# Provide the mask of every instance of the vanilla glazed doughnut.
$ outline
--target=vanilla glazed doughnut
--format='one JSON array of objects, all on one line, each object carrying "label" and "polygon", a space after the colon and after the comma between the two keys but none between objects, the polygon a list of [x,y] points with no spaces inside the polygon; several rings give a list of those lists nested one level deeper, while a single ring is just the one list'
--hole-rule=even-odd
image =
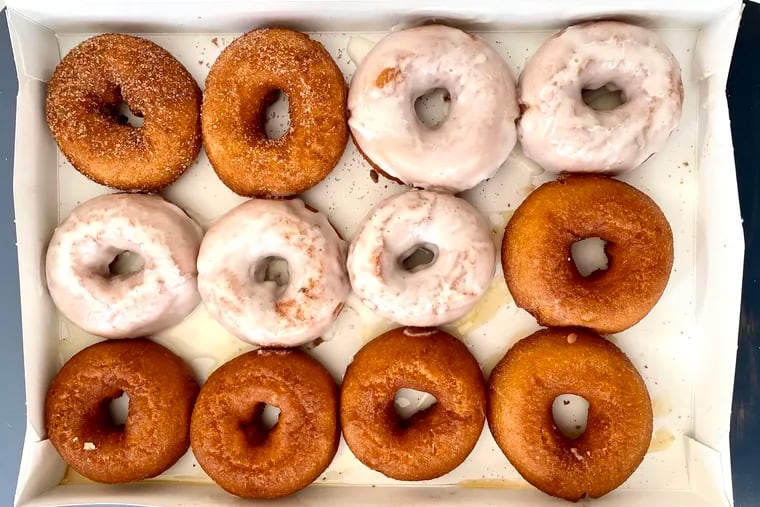
[{"label": "vanilla glazed doughnut", "polygon": [[[386,174],[414,186],[455,192],[471,188],[494,175],[507,158],[516,142],[515,120],[518,112],[514,79],[502,58],[480,38],[457,29],[440,25],[429,25],[390,33],[374,46],[361,62],[352,79],[348,96],[349,124],[354,140],[363,154]],[[451,99],[448,117],[435,130],[425,126],[416,116],[414,105],[416,99],[432,89],[445,88]]]},{"label": "vanilla glazed doughnut", "polygon": [[[518,126],[518,134],[524,153],[547,170],[553,172],[586,172],[617,173],[636,168],[661,147],[679,123],[683,99],[683,89],[679,63],[658,35],[644,28],[616,21],[598,21],[572,26],[555,35],[543,44],[529,61],[519,77],[519,100],[523,111]],[[622,91],[623,104],[609,111],[594,110],[582,101],[582,89],[597,89],[604,86]]]},{"label": "vanilla glazed doughnut", "polygon": [[[96,197],[76,207],[55,231],[49,244],[46,256],[46,275],[48,290],[55,304],[64,316],[86,331],[107,338],[139,337],[159,331],[178,323],[198,305],[199,299],[196,283],[196,259],[202,236],[202,229],[180,209],[157,195],[123,194],[110,194]],[[120,254],[131,252],[142,257],[143,265],[137,272],[112,275],[109,266]]]},{"label": "vanilla glazed doughnut", "polygon": [[[198,259],[198,284],[201,298],[210,314],[232,333],[242,340],[264,346],[298,346],[318,337],[329,328],[340,310],[350,290],[345,264],[347,246],[324,215],[310,208],[299,199],[281,200],[252,199],[235,208],[213,224],[203,239]],[[267,280],[268,265],[277,257],[287,262],[287,280]]]},{"label": "vanilla glazed doughnut", "polygon": [[[495,249],[489,224],[469,203],[452,195],[425,190],[413,190],[389,198],[378,204],[360,224],[350,247],[347,264],[352,287],[363,303],[382,317],[407,326],[434,326],[452,321],[462,316],[473,307],[491,282],[495,268]],[[409,270],[402,263],[421,246],[434,254],[432,262]]]}]

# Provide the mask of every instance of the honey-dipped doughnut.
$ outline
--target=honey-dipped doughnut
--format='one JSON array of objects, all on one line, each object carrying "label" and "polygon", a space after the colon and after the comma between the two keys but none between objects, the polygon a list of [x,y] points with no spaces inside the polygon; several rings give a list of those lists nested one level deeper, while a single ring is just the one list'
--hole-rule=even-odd
[{"label": "honey-dipped doughnut", "polygon": [[[502,245],[502,263],[505,279],[516,304],[530,313],[544,326],[583,326],[604,334],[619,332],[632,326],[645,317],[656,304],[666,287],[673,263],[673,235],[666,217],[652,199],[629,184],[602,176],[563,176],[557,181],[546,183],[533,191],[517,209],[507,225]],[[594,236],[606,241],[605,252],[609,262],[606,270],[598,270],[585,277],[580,274],[572,258],[571,247],[576,242]]]},{"label": "honey-dipped doughnut", "polygon": [[[153,477],[165,471],[186,452],[190,443],[190,418],[198,388],[191,369],[182,359],[166,348],[148,340],[138,339],[109,340],[92,345],[73,356],[57,374],[48,390],[45,405],[45,421],[48,438],[64,460],[76,471],[91,480],[104,483],[122,483]],[[109,411],[109,403],[124,393],[129,396],[129,407],[126,422],[122,425],[114,424]]]},{"label": "honey-dipped doughnut", "polygon": [[[433,479],[449,472],[461,464],[470,453],[480,437],[485,417],[485,385],[479,365],[464,344],[452,336],[438,329],[402,327],[386,332],[365,345],[354,357],[345,374],[341,390],[341,424],[344,438],[354,455],[367,466],[391,478],[408,481]],[[436,398],[436,404],[403,420],[394,409],[395,394],[402,388],[428,392]]]},{"label": "honey-dipped doughnut", "polygon": [[[495,440],[510,462],[527,481],[549,495],[575,501],[587,496],[593,498],[599,497],[618,487],[634,472],[644,458],[651,440],[653,421],[651,401],[644,381],[626,355],[609,341],[591,332],[578,328],[552,328],[541,330],[515,344],[493,370],[488,381],[488,422]],[[585,398],[589,404],[586,429],[580,437],[571,439],[562,434],[553,420],[552,403],[561,394],[573,394]]]},{"label": "honey-dipped doughnut", "polygon": [[[340,435],[338,424],[338,388],[330,373],[315,359],[296,349],[259,349],[240,356],[226,363],[212,373],[202,388],[193,412],[191,426],[191,440],[194,453],[203,470],[220,486],[231,494],[247,498],[275,498],[293,493],[309,485],[327,468],[336,453]],[[280,411],[277,423],[270,430],[264,426],[261,417],[265,404],[278,407]]]}]

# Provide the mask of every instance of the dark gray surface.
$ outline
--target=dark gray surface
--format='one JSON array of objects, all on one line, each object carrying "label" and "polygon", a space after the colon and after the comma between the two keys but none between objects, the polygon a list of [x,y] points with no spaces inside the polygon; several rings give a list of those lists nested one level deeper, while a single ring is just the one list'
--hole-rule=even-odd
[{"label": "dark gray surface", "polygon": [[[737,368],[732,421],[731,447],[736,507],[760,507],[760,365],[760,237],[756,233],[760,228],[760,97],[760,59],[757,54],[760,43],[760,5],[749,3],[743,17],[728,86],[728,94],[737,164],[737,173],[746,241],[745,270]],[[0,17],[0,144],[0,270],[0,323],[3,329],[0,337],[0,506],[11,506],[12,502],[23,439],[25,413],[17,265],[12,194],[12,178],[15,102],[17,86],[4,11]]]},{"label": "dark gray surface", "polygon": [[746,247],[739,336],[733,405],[731,436],[731,446],[734,492],[737,507],[760,507],[760,390],[760,283],[760,203],[760,60],[757,55],[760,44],[760,5],[747,1],[736,43],[727,89],[740,199]]},{"label": "dark gray surface", "polygon": [[24,379],[23,372],[17,262],[12,191],[13,151],[15,116],[15,99],[17,92],[17,82],[4,10],[0,18],[0,327],[0,415],[0,506],[11,506],[18,472],[25,425]]}]

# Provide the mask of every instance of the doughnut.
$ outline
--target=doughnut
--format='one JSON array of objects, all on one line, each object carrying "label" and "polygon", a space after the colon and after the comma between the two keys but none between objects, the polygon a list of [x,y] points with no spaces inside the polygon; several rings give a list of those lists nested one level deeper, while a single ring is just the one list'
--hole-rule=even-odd
[{"label": "doughnut", "polygon": [[[524,153],[549,172],[566,172],[620,173],[636,168],[659,149],[679,123],[683,100],[683,88],[679,63],[658,35],[644,28],[616,21],[597,21],[572,26],[555,35],[543,44],[526,65],[519,78],[518,92],[522,113],[518,126],[518,135]],[[606,87],[611,90],[620,90],[623,103],[612,110],[595,110],[583,102],[581,91]]]},{"label": "doughnut", "polygon": [[[340,415],[343,437],[354,455],[367,466],[391,478],[409,481],[433,479],[449,472],[461,464],[472,450],[479,438],[485,421],[486,400],[485,383],[478,363],[463,343],[445,332],[432,328],[396,328],[375,338],[359,350],[345,373],[341,390]],[[434,405],[404,420],[394,411],[394,396],[402,388],[428,392],[437,399]]]},{"label": "doughnut", "polygon": [[[361,62],[352,79],[348,96],[349,124],[353,139],[363,154],[386,174],[413,186],[455,192],[471,188],[494,175],[507,158],[516,143],[515,121],[519,113],[514,79],[502,58],[481,38],[447,26],[428,25],[390,33],[374,46]],[[427,92],[439,88],[447,90],[450,100],[448,117],[437,128],[429,128],[420,121],[415,112],[415,100]]]},{"label": "doughnut", "polygon": [[[259,349],[235,358],[212,373],[202,388],[192,414],[191,427],[191,442],[194,453],[203,470],[220,486],[231,494],[248,498],[276,498],[296,492],[313,482],[328,466],[336,453],[340,437],[338,422],[338,388],[330,373],[317,361],[299,350]],[[278,407],[280,411],[276,424],[269,431],[260,418],[266,404]]]},{"label": "doughnut", "polygon": [[[349,281],[345,269],[346,245],[324,215],[310,208],[299,199],[279,200],[253,199],[235,208],[213,224],[204,237],[198,258],[198,287],[202,301],[210,314],[233,334],[244,341],[264,346],[292,347],[301,345],[318,337],[332,325],[350,291]],[[287,274],[270,276],[273,259],[283,259],[287,264]]]},{"label": "doughnut", "polygon": [[[425,190],[413,190],[384,199],[368,215],[359,226],[349,249],[347,267],[353,290],[366,306],[384,318],[408,326],[435,326],[452,321],[464,315],[474,306],[489,285],[494,275],[496,253],[489,224],[468,202],[452,195]],[[406,260],[421,248],[433,254],[431,263],[411,267],[405,267]]]},{"label": "doughnut", "polygon": [[[322,44],[299,32],[281,28],[251,30],[226,47],[213,65],[206,80],[202,111],[203,143],[209,159],[219,178],[235,193],[246,196],[261,197],[289,196],[301,193],[317,184],[331,172],[343,154],[348,138],[348,128],[346,124],[346,85],[343,75]],[[281,139],[268,139],[264,127],[266,110],[278,97],[278,91],[285,93],[289,101],[290,129]]]},{"label": "doughnut", "polygon": [[[573,501],[586,497],[597,498],[615,489],[631,475],[642,461],[650,444],[653,426],[653,412],[646,385],[630,360],[612,343],[589,331],[576,328],[552,328],[541,330],[515,344],[493,370],[488,381],[488,423],[498,446],[524,479],[547,494]],[[573,394],[585,398],[589,404],[586,430],[579,438],[569,439],[558,430],[552,415],[552,403],[561,394]]]},{"label": "doughnut", "polygon": [[[145,339],[109,340],[88,347],[71,358],[55,377],[48,390],[45,402],[45,421],[48,438],[63,459],[76,471],[90,480],[103,483],[124,483],[156,476],[169,468],[187,451],[190,441],[190,419],[198,387],[190,368],[182,359],[164,347]],[[129,396],[129,408],[125,425],[114,424],[109,411],[109,403],[125,393]]]},{"label": "doughnut", "polygon": [[[673,263],[673,235],[666,217],[651,198],[628,184],[604,176],[574,175],[544,184],[531,193],[517,209],[506,226],[502,247],[502,264],[506,282],[516,304],[530,313],[544,326],[583,326],[604,334],[616,333],[632,326],[645,317],[658,301],[667,285]],[[585,277],[581,276],[571,256],[571,247],[575,242],[596,236],[607,242],[605,248],[608,264],[606,271],[598,270]]]},{"label": "doughnut", "polygon": [[[48,291],[53,301],[63,315],[85,331],[107,338],[128,338],[145,336],[177,324],[197,306],[200,300],[196,284],[196,259],[202,236],[202,229],[180,209],[157,195],[127,194],[110,194],[93,198],[76,207],[55,231],[48,247],[45,266]],[[138,254],[144,265],[134,273],[112,274],[109,266],[124,252]]]},{"label": "doughnut", "polygon": [[[126,191],[154,192],[174,182],[196,158],[201,147],[201,127],[200,123],[201,91],[189,72],[166,50],[146,39],[123,34],[105,34],[88,39],[71,50],[55,69],[48,85],[46,105],[47,121],[53,136],[64,155],[78,171],[99,184]],[[119,105],[126,104],[136,117],[143,117],[143,126],[137,127],[127,124],[127,118],[119,113]]]}]

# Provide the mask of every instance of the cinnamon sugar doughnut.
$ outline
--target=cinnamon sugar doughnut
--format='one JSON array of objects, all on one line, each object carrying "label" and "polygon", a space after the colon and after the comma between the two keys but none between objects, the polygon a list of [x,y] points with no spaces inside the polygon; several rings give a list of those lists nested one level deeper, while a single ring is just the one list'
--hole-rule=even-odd
[{"label": "cinnamon sugar doughnut", "polygon": [[[123,34],[105,34],[88,39],[71,50],[57,66],[48,86],[46,105],[47,120],[52,134],[64,154],[75,168],[89,178],[103,185],[127,191],[156,191],[174,182],[196,158],[201,146],[200,112],[201,91],[188,71],[166,50],[146,39]],[[123,101],[136,116],[144,118],[142,127],[130,126],[117,109]]]},{"label": "cinnamon sugar doughnut", "polygon": [[[505,279],[516,304],[534,315],[542,326],[583,326],[604,334],[615,333],[631,327],[647,315],[660,298],[668,282],[673,264],[673,235],[667,219],[654,201],[645,194],[628,184],[604,176],[574,175],[544,184],[532,192],[518,208],[506,226],[502,247],[502,263]],[[575,242],[596,236],[607,242],[605,249],[609,265],[606,271],[598,270],[585,277],[581,276],[572,258],[571,249]]]},{"label": "cinnamon sugar doughnut", "polygon": [[[144,339],[103,341],[84,349],[71,358],[56,376],[48,391],[45,404],[45,421],[48,437],[63,459],[80,474],[94,481],[106,483],[122,483],[153,477],[165,471],[187,451],[190,441],[190,418],[198,387],[190,367],[165,347]],[[114,425],[109,414],[109,402],[125,393],[129,396],[129,411],[125,425]]]},{"label": "cinnamon sugar doughnut", "polygon": [[[549,495],[575,501],[587,496],[593,498],[599,497],[618,487],[633,473],[642,461],[650,444],[653,426],[652,406],[645,383],[629,359],[614,344],[586,330],[574,328],[551,328],[541,330],[517,342],[494,368],[489,379],[488,396],[488,422],[496,442],[517,471],[529,482]],[[561,394],[574,394],[585,398],[589,404],[586,430],[579,438],[569,439],[558,430],[552,416],[552,403]]]},{"label": "cinnamon sugar doughnut", "polygon": [[[432,328],[396,328],[375,338],[356,353],[344,376],[341,392],[340,415],[344,438],[354,455],[367,466],[389,477],[401,480],[427,480],[446,474],[461,464],[471,451],[480,437],[485,417],[485,385],[479,365],[463,343],[445,332]],[[413,389],[430,393],[438,400],[434,405],[403,420],[394,411],[394,397],[401,388]]]},{"label": "cinnamon sugar doughnut", "polygon": [[[317,361],[299,350],[258,349],[235,358],[214,371],[203,386],[193,412],[191,426],[192,447],[199,464],[212,479],[229,493],[247,498],[275,498],[290,494],[309,485],[327,468],[336,453],[339,441],[337,385],[327,370]],[[279,420],[269,431],[261,424],[260,415],[266,403],[280,408]]]},{"label": "cinnamon sugar doughnut", "polygon": [[[323,46],[302,33],[280,28],[253,30],[236,39],[221,53],[208,74],[203,102],[202,122],[204,146],[214,170],[227,186],[239,195],[265,197],[294,195],[309,189],[325,178],[338,162],[346,146],[348,135],[346,120],[346,85],[342,74]],[[289,103],[290,129],[281,139],[268,139],[264,129],[264,118],[267,107],[276,100],[278,90],[288,95]]]}]

